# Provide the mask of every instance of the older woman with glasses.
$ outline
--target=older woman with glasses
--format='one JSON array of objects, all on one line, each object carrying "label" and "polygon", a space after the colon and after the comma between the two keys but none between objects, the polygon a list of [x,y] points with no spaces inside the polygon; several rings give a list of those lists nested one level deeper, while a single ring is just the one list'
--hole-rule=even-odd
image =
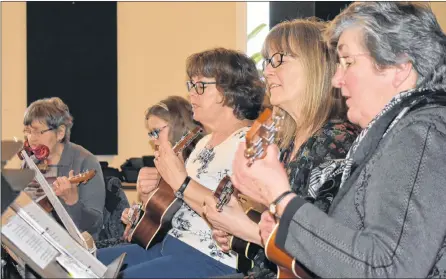
[{"label": "older woman with glasses", "polygon": [[[332,80],[334,86],[341,88],[343,95],[347,98],[348,118],[362,127],[363,131],[353,144],[342,168],[342,177],[340,189],[327,214],[295,194],[286,194],[290,186],[285,172],[277,158],[277,147],[272,146],[264,160],[257,162],[248,169],[243,154],[243,146],[236,152],[233,181],[242,192],[253,190],[247,187],[257,187],[255,199],[267,206],[273,205],[276,210],[275,214],[280,221],[277,231],[275,244],[319,277],[344,277],[441,278],[446,276],[446,206],[444,200],[446,193],[446,106],[446,38],[429,6],[417,3],[397,2],[362,2],[352,4],[333,20],[326,33],[328,44],[336,48],[339,59],[339,66]],[[263,233],[272,230],[271,226],[262,228]]]},{"label": "older woman with glasses", "polygon": [[[96,157],[84,148],[69,141],[73,124],[73,119],[66,104],[60,98],[54,97],[53,98],[37,100],[26,109],[23,122],[24,126],[24,135],[32,149],[40,145],[46,145],[49,149],[49,155],[47,159],[48,167],[44,175],[49,180],[53,180],[53,189],[77,227],[82,231],[88,231],[96,241],[103,224],[103,211],[105,200],[105,184],[100,165]],[[96,170],[96,176],[85,184],[71,184],[67,178],[86,170]],[[33,183],[24,190],[34,198],[43,195],[43,191],[38,184]]]},{"label": "older woman with glasses", "polygon": [[231,175],[233,156],[239,143],[244,141],[244,137],[252,120],[258,117],[265,94],[265,88],[253,61],[244,54],[232,50],[217,48],[194,54],[187,59],[186,69],[189,80],[187,84],[193,111],[193,119],[204,125],[209,133],[199,141],[187,160],[186,165],[173,153],[171,144],[161,142],[155,154],[155,165],[162,178],[171,186],[177,197],[183,200],[183,205],[173,218],[172,228],[160,243],[147,250],[135,245],[98,250],[98,259],[107,264],[123,252],[127,252],[126,261],[127,266],[123,273],[123,278],[189,278],[218,276],[235,273],[236,255],[223,253],[213,240],[210,227],[202,217],[202,207],[205,196],[212,196],[220,181],[227,175]]}]

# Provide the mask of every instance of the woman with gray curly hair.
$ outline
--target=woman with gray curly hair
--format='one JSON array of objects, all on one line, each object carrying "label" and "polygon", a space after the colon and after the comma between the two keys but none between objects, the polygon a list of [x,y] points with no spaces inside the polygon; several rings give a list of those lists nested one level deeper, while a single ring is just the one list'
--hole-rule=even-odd
[{"label": "woman with gray curly hair", "polygon": [[[105,184],[100,164],[94,155],[81,146],[70,142],[71,129],[73,125],[73,118],[67,105],[58,97],[35,100],[26,110],[23,121],[25,137],[32,149],[43,144],[49,148],[48,167],[44,174],[48,181],[53,181],[52,186],[55,193],[60,199],[63,205],[77,227],[82,231],[88,231],[96,241],[103,224],[103,211],[105,200]],[[90,181],[79,185],[70,183],[68,177],[86,170],[95,170],[96,174]],[[44,193],[38,184],[32,183],[25,189],[33,198],[37,198]]]},{"label": "woman with gray curly hair", "polygon": [[251,197],[269,207],[281,221],[275,228],[271,220],[262,219],[260,226],[263,240],[268,241],[273,231],[276,237],[274,244],[319,277],[354,277],[358,278],[387,277],[400,278],[404,277],[421,278],[446,277],[446,205],[443,200],[446,195],[446,176],[444,171],[446,162],[446,38],[429,6],[423,4],[396,2],[363,2],[352,4],[333,20],[326,33],[328,44],[336,48],[339,59],[338,69],[332,80],[334,86],[340,88],[347,101],[349,120],[361,126],[364,130],[353,144],[347,156],[346,163],[334,172],[342,175],[340,190],[334,199],[328,213],[324,213],[312,204],[289,192],[290,187],[284,170],[277,158],[278,151],[276,146],[269,147],[266,157],[248,168],[243,153],[244,149],[241,145],[234,159],[233,182],[240,191],[252,193],[253,186],[258,190]]}]

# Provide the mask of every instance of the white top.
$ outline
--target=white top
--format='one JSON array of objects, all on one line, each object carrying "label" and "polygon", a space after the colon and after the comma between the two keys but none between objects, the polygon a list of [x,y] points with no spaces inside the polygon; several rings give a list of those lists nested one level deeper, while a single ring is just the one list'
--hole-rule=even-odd
[{"label": "white top", "polygon": [[[215,191],[221,180],[227,175],[232,176],[232,165],[236,150],[240,142],[245,142],[245,135],[249,128],[245,127],[236,131],[223,142],[211,149],[207,149],[206,146],[212,135],[208,135],[199,141],[187,160],[186,167],[188,175],[197,182],[211,190]],[[169,234],[220,262],[225,264],[236,269],[236,253],[232,251],[228,254],[223,253],[212,238],[211,230],[207,223],[194,211],[183,202],[183,205],[173,218],[172,223],[173,228],[169,232]]]}]

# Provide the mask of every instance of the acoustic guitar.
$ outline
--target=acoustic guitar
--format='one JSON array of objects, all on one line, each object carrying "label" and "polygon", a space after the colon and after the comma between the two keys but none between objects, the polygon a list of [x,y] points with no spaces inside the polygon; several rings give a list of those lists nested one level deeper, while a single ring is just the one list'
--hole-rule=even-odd
[{"label": "acoustic guitar", "polygon": [[[255,160],[261,159],[266,156],[266,148],[275,141],[278,132],[284,115],[273,115],[271,109],[266,108],[250,128],[245,137],[246,147],[244,155],[249,161],[248,166],[252,165]],[[213,195],[217,200],[217,210],[222,211],[224,207],[234,195],[241,204],[249,218],[256,223],[260,223],[261,213],[266,209],[264,206],[252,201],[247,197],[239,193],[234,188],[228,176],[222,179]],[[262,247],[256,244],[254,244],[232,235],[229,242],[230,249],[237,253],[237,270],[246,274],[254,265],[253,258]]]},{"label": "acoustic guitar", "polygon": [[[172,189],[161,177],[158,182],[158,187],[153,192],[142,208],[144,208],[144,213],[142,214],[138,207],[133,207],[133,212],[130,217],[130,221],[126,228],[123,238],[127,239],[130,238],[132,242],[139,244],[143,248],[148,249],[162,240],[171,227],[171,222],[174,215],[181,207],[184,202],[180,199],[176,198]],[[195,138],[199,136],[202,131],[201,127],[197,127],[188,133],[177,142],[173,148],[174,152],[178,155],[188,146],[190,145]]]}]

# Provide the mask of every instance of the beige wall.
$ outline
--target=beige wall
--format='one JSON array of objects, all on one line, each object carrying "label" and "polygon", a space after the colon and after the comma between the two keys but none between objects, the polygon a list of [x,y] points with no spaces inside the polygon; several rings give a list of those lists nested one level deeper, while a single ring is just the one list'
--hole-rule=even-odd
[{"label": "beige wall", "polygon": [[[210,2],[206,3],[192,2],[171,3],[167,2],[119,2],[117,14],[118,26],[118,156],[100,156],[99,160],[107,160],[113,167],[119,167],[128,157],[136,157],[153,153],[147,141],[143,114],[147,107],[170,95],[179,95],[186,96],[185,83],[185,58],[191,54],[208,48],[220,46],[244,51],[246,43],[246,3],[224,2]],[[10,139],[14,136],[21,136],[23,113],[26,107],[26,4],[18,2],[2,2],[2,58],[3,78],[2,91],[2,139]],[[7,166],[14,167],[18,166],[17,160]]]},{"label": "beige wall", "polygon": [[[26,107],[26,15],[25,11],[26,3],[22,2],[8,3],[2,3],[1,26],[2,47],[1,45],[2,67],[2,82],[1,86],[2,108],[1,120],[2,128],[2,139],[11,139],[15,136],[22,137],[23,126],[21,125],[24,111]],[[18,166],[19,161],[16,157],[11,163],[14,167]]]},{"label": "beige wall", "polygon": [[432,9],[436,15],[438,21],[442,28],[445,33],[446,31],[446,2],[431,2],[431,5]]}]

